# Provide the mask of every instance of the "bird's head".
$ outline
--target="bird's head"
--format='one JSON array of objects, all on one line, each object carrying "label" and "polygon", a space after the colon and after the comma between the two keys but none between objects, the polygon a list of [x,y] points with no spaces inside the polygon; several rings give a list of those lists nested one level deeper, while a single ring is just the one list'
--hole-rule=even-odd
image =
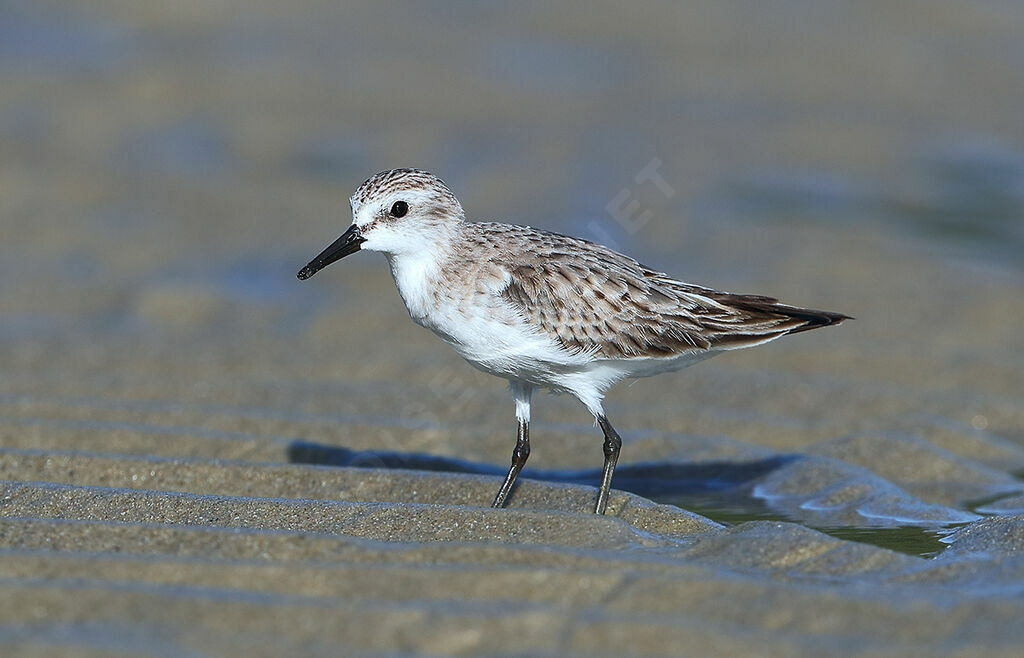
[{"label": "bird's head", "polygon": [[307,279],[328,265],[359,250],[379,251],[393,257],[423,251],[451,238],[457,231],[465,216],[461,205],[444,182],[432,174],[416,169],[393,169],[378,173],[365,181],[350,198],[353,222],[344,233],[298,273],[298,279]]}]

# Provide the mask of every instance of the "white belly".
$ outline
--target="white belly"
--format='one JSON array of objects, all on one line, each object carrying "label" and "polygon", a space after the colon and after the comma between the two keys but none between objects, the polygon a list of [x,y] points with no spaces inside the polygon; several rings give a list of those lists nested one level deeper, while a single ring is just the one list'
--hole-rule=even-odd
[{"label": "white belly", "polygon": [[491,374],[510,379],[516,379],[546,386],[552,384],[552,377],[565,370],[578,368],[590,362],[590,358],[585,355],[572,354],[551,338],[531,329],[500,303],[479,306],[438,309],[420,318],[412,318],[419,324],[431,330],[449,344],[461,356],[473,365]]},{"label": "white belly", "polygon": [[528,327],[519,315],[499,294],[507,282],[499,274],[468,281],[465,289],[457,287],[463,282],[444,282],[437,269],[436,259],[428,258],[388,258],[396,285],[413,321],[437,334],[471,364],[491,374],[510,379],[520,379],[547,387],[551,375],[560,369],[583,366],[591,360],[588,356],[569,352],[551,337]]},{"label": "white belly", "polygon": [[644,358],[619,360],[595,358],[593,354],[569,351],[549,334],[526,324],[521,315],[499,294],[505,282],[493,278],[489,287],[479,281],[471,282],[470,289],[456,290],[457,282],[448,284],[448,289],[436,282],[438,278],[435,261],[407,259],[389,259],[394,279],[412,320],[436,334],[472,365],[488,373],[511,380],[518,380],[587,398],[598,396],[623,378],[648,376],[685,367],[715,353],[700,353],[665,359]]}]

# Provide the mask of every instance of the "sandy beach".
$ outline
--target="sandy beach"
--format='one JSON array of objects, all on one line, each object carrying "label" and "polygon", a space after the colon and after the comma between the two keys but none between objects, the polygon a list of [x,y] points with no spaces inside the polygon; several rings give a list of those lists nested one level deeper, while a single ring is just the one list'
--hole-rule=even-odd
[{"label": "sandy beach", "polygon": [[[261,1],[242,3],[4,3],[0,14],[0,654],[12,656],[534,655],[539,656],[1020,656],[1024,643],[1024,357],[1024,157],[1023,9],[1012,3],[658,3],[641,10],[599,2],[582,11],[541,7],[308,2],[297,6]],[[358,253],[304,283],[294,273],[349,224],[348,196],[370,173],[393,166],[421,166],[443,176],[473,218],[527,224],[603,242],[687,281],[851,314],[856,320],[615,389],[605,404],[625,442],[606,517],[591,515],[601,466],[601,433],[585,410],[569,397],[535,397],[531,459],[505,510],[489,508],[516,439],[513,405],[505,383],[472,369],[435,337],[410,322],[382,257]],[[637,176],[655,166],[670,191]]]}]

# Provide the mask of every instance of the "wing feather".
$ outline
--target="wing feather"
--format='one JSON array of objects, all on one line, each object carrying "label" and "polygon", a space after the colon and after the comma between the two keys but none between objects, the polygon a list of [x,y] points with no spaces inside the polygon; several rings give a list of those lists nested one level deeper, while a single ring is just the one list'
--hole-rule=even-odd
[{"label": "wing feather", "polygon": [[[526,322],[549,334],[571,352],[591,354],[598,358],[670,358],[693,352],[742,348],[760,344],[787,334],[835,324],[849,318],[843,314],[788,306],[771,297],[723,292],[678,281],[608,248],[575,238],[511,225],[492,224],[483,226],[499,227],[504,245],[514,236],[525,245],[516,251],[498,250],[495,257],[510,275],[501,295],[520,313]],[[517,230],[528,234],[511,236]]]}]

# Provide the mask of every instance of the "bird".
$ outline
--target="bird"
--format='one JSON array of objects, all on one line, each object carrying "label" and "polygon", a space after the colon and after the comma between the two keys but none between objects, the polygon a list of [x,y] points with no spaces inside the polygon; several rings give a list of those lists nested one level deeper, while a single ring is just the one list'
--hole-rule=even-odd
[{"label": "bird", "polygon": [[362,183],[351,197],[352,224],[296,275],[304,281],[332,263],[359,251],[382,252],[412,321],[434,332],[472,366],[508,381],[515,404],[517,436],[508,472],[491,506],[503,507],[530,454],[531,399],[536,388],[574,396],[594,417],[603,434],[603,468],[594,511],[604,515],[622,442],[602,406],[605,393],[618,382],[678,370],[723,352],[760,345],[787,335],[838,324],[851,316],[783,304],[773,297],[732,293],[683,282],[613,250],[587,240],[516,224],[469,221],[460,202],[441,178],[421,169],[401,168],[380,171]]}]

